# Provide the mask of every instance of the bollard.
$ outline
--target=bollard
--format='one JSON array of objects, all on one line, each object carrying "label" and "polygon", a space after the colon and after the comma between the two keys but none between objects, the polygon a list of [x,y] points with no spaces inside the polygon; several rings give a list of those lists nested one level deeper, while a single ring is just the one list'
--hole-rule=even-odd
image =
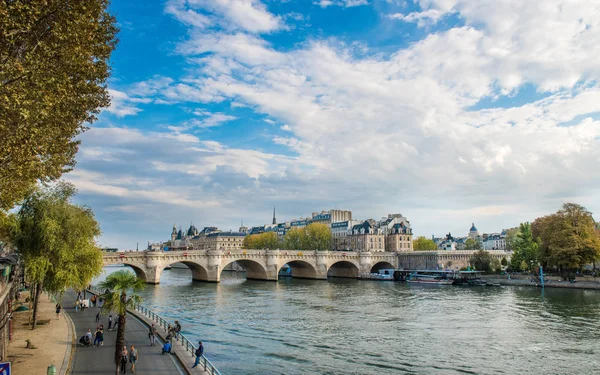
[{"label": "bollard", "polygon": [[47,371],[47,375],[56,375],[56,369],[54,365],[50,365],[49,367],[48,365]]}]

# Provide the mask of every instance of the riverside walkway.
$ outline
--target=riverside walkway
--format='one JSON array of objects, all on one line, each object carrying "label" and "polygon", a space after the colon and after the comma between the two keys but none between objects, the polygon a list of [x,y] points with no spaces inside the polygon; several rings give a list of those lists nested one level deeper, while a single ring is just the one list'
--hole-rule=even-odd
[{"label": "riverside walkway", "polygon": [[[75,312],[74,305],[76,294],[68,291],[64,296],[62,304],[65,311],[69,314],[75,326],[75,334],[77,343],[71,367],[73,375],[84,374],[90,375],[115,374],[114,354],[117,331],[108,331],[108,316],[102,316],[100,323],[96,323],[95,317],[100,307],[87,308],[83,311]],[[126,324],[125,343],[129,349],[133,344],[138,351],[139,359],[136,365],[136,374],[143,374],[179,375],[185,373],[173,355],[161,355],[162,342],[157,342],[157,346],[150,346],[148,338],[148,328],[130,314],[128,314]],[[85,347],[78,343],[79,338],[85,334],[89,328],[93,332],[101,322],[104,326],[104,346],[98,347]],[[126,367],[129,374],[130,363]]]}]

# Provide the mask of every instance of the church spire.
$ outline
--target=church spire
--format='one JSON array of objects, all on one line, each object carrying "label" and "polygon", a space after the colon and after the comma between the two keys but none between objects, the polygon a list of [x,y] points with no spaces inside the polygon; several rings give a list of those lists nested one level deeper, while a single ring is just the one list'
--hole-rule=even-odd
[{"label": "church spire", "polygon": [[274,205],[273,214],[273,218],[272,223],[273,225],[277,224],[276,218],[275,207]]}]

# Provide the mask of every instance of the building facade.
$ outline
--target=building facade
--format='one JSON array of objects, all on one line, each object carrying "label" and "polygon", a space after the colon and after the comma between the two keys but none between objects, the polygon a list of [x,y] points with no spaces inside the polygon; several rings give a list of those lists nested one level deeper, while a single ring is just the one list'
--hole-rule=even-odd
[{"label": "building facade", "polygon": [[347,237],[349,250],[361,252],[385,252],[385,235],[368,220],[360,224],[354,225],[350,233]]}]

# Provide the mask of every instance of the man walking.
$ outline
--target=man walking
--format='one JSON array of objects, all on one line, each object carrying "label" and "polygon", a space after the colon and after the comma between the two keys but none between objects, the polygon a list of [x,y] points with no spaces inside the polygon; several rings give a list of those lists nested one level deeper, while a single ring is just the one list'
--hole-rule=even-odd
[{"label": "man walking", "polygon": [[129,358],[131,365],[131,372],[134,373],[135,373],[135,365],[138,359],[138,353],[137,348],[136,350],[132,344],[131,347],[129,354]]},{"label": "man walking", "polygon": [[112,327],[113,319],[112,314],[109,314],[108,321],[108,331],[111,331]]},{"label": "man walking", "polygon": [[153,323],[149,329],[149,333],[148,333],[151,347],[152,346],[154,346],[156,341],[156,329],[154,325]]},{"label": "man walking", "polygon": [[191,367],[193,368],[197,367],[199,364],[201,357],[202,359],[203,353],[203,345],[201,341],[199,341],[198,346],[198,347],[195,352],[196,358],[194,365]]}]

